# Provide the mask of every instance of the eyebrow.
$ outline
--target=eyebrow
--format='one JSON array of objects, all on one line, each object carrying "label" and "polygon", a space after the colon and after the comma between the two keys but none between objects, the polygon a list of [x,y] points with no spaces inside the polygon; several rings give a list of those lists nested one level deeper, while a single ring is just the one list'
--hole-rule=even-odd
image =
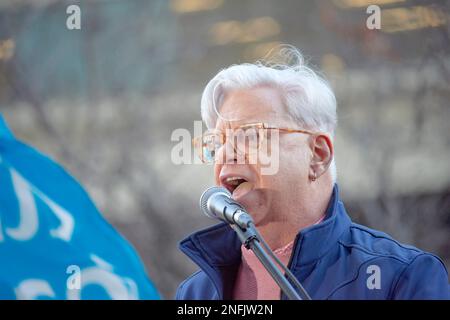
[{"label": "eyebrow", "polygon": [[243,125],[257,123],[267,123],[267,121],[261,120],[250,120],[246,119],[244,120],[235,120],[227,121],[227,124],[229,124],[227,127],[223,128],[223,126],[219,126],[219,128],[214,128],[217,130],[229,129],[233,129],[233,126],[231,126],[231,123],[233,123],[235,128]]}]

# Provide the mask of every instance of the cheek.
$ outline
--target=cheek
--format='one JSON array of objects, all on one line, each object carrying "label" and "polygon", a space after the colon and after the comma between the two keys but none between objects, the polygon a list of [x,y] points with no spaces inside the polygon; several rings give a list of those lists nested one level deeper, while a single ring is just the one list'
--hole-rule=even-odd
[{"label": "cheek", "polygon": [[298,181],[303,177],[308,175],[309,169],[309,159],[307,149],[297,146],[290,148],[280,153],[280,159],[279,176],[287,183],[291,181]]}]

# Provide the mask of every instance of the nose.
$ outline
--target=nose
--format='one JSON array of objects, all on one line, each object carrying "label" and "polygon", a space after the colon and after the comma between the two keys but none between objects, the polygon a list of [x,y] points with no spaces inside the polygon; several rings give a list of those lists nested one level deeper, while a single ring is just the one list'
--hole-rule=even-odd
[{"label": "nose", "polygon": [[215,159],[217,164],[226,164],[237,163],[236,151],[235,153],[234,149],[235,149],[231,143],[227,138],[226,141],[216,152],[216,159]]},{"label": "nose", "polygon": [[242,152],[236,147],[236,143],[234,142],[233,141],[234,137],[229,137],[229,139],[226,139],[225,143],[217,150],[216,162],[217,162],[221,164],[245,164],[247,159],[246,158],[246,154]]}]

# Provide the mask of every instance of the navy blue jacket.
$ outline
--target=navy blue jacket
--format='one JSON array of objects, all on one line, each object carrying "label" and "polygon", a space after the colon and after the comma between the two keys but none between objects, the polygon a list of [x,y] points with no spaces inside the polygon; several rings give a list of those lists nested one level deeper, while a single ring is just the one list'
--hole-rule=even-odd
[{"label": "navy blue jacket", "polygon": [[[447,269],[439,258],[414,247],[401,244],[384,233],[353,223],[348,216],[342,203],[339,199],[337,186],[335,186],[325,218],[321,223],[302,230],[296,237],[291,258],[288,267],[302,284],[313,299],[450,299]],[[241,260],[241,244],[236,234],[227,224],[222,223],[193,234],[180,243],[180,249],[201,268],[180,284],[176,294],[176,299],[231,299],[236,276]]]}]

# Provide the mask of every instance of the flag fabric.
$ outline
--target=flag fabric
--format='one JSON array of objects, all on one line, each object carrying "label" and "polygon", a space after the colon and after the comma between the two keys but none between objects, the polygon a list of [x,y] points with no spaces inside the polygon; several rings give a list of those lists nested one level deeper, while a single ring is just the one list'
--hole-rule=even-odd
[{"label": "flag fabric", "polygon": [[147,275],[143,265],[134,249],[101,215],[88,195],[78,182],[59,165],[40,152],[16,139],[8,128],[0,114],[0,299],[159,299],[159,294]]}]

